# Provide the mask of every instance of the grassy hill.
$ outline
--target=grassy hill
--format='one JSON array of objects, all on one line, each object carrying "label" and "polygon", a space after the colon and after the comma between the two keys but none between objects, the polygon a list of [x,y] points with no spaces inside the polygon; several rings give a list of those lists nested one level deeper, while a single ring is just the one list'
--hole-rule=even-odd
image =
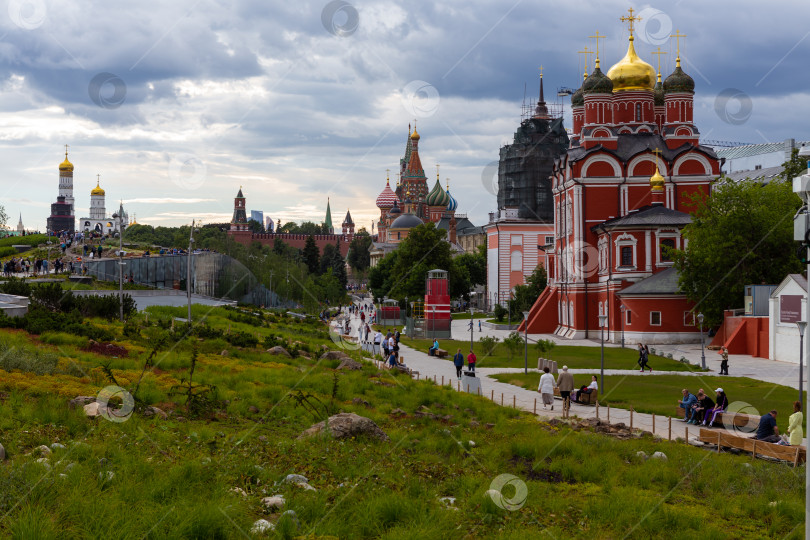
[{"label": "grassy hill", "polygon": [[[787,467],[645,438],[625,441],[539,422],[531,415],[498,406],[487,400],[365,365],[359,370],[337,370],[340,360],[319,360],[322,347],[336,349],[322,325],[275,313],[195,306],[193,318],[207,322],[186,337],[186,326],[172,318],[185,316],[184,308],[152,308],[125,325],[92,320],[85,324],[103,326],[114,337],[112,349],[60,331],[36,336],[17,331],[0,332],[0,440],[9,458],[0,464],[0,538],[246,538],[258,518],[277,525],[266,537],[429,539],[463,538],[671,538],[675,530],[680,537],[800,538],[803,534],[803,475]],[[137,412],[122,422],[86,418],[81,408],[69,409],[66,400],[81,395],[94,396],[113,381],[136,395],[138,410],[153,404],[169,414],[166,419]],[[375,421],[391,441],[361,437],[338,440],[319,437],[298,439],[300,433],[325,416],[338,411],[354,412]],[[496,477],[512,474],[527,487],[524,505],[509,512],[486,494]],[[195,413],[177,387],[188,379],[194,357],[193,382],[216,387],[210,394],[198,386]],[[281,511],[265,509],[261,498],[279,494],[286,500]],[[288,474],[303,474],[315,491],[283,482]],[[640,460],[637,451],[665,451],[669,461]],[[39,445],[58,444],[44,463],[40,461]],[[267,354],[266,348],[283,345],[293,356]],[[521,498],[513,484],[502,489],[506,499]],[[312,407],[299,406],[296,396]]]}]

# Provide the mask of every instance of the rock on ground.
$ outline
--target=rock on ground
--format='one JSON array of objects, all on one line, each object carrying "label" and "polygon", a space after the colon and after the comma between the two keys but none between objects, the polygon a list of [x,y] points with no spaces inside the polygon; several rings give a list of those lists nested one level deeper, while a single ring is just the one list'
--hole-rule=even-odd
[{"label": "rock on ground", "polygon": [[2,461],[6,459],[6,452],[1,443],[0,445],[0,461]]},{"label": "rock on ground", "polygon": [[389,441],[390,439],[373,421],[368,418],[360,416],[354,413],[340,413],[330,417],[326,422],[317,423],[300,434],[299,439],[308,437],[319,434],[325,431],[335,439],[339,439],[361,435],[367,435],[382,441]]},{"label": "rock on ground", "polygon": [[667,456],[663,452],[657,451],[651,456],[652,459],[663,460],[661,461],[666,461],[668,460]]},{"label": "rock on ground", "polygon": [[362,370],[362,365],[358,362],[348,357],[347,357],[342,359],[342,360],[337,368],[339,370],[345,370],[343,369],[352,370]]},{"label": "rock on ground", "polygon": [[86,404],[91,403],[96,401],[96,398],[93,396],[77,396],[69,401],[68,404],[71,409],[86,405]]},{"label": "rock on ground", "polygon": [[289,474],[284,478],[284,483],[291,483],[295,484],[308,483],[308,478],[302,475],[296,474]]},{"label": "rock on ground", "polygon": [[265,351],[269,354],[274,355],[281,355],[289,357],[291,357],[291,354],[283,347],[279,346],[275,346]]},{"label": "rock on ground", "polygon": [[279,509],[283,507],[285,503],[284,497],[277,495],[269,497],[264,497],[261,501],[265,508],[272,509]]},{"label": "rock on ground", "polygon": [[275,526],[270,522],[264,519],[258,519],[253,525],[250,531],[253,535],[259,534],[263,534],[269,531],[275,530]]},{"label": "rock on ground", "polygon": [[96,402],[92,402],[84,405],[84,412],[87,417],[93,418],[97,417],[101,415],[100,405]]},{"label": "rock on ground", "polygon": [[341,360],[345,358],[350,358],[345,352],[339,351],[329,350],[321,355],[320,360],[325,360],[323,359],[332,360],[336,359]]},{"label": "rock on ground", "polygon": [[153,406],[149,406],[144,410],[143,415],[147,417],[157,416],[164,420],[168,418],[167,414],[161,409]]}]

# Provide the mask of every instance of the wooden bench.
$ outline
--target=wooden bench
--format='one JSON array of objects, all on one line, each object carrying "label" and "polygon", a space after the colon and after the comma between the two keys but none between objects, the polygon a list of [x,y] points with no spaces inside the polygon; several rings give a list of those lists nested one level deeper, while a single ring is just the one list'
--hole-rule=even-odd
[{"label": "wooden bench", "polygon": [[[598,391],[596,391],[586,394],[581,394],[582,400],[580,401],[576,401],[570,400],[574,403],[577,403],[585,405],[594,405],[598,399]],[[554,397],[558,399],[562,399],[559,388],[555,387],[554,390]]]},{"label": "wooden bench", "polygon": [[711,430],[703,428],[700,432],[698,440],[704,443],[714,444],[721,448],[734,448],[742,451],[751,452],[754,458],[758,455],[769,457],[793,463],[794,467],[806,461],[806,448],[802,446],[787,446],[755,440],[751,438],[738,435],[725,431]]},{"label": "wooden bench", "polygon": [[[753,432],[758,427],[760,418],[759,416],[737,413],[721,412],[717,414],[713,425],[721,427],[727,427],[731,426],[738,427],[744,427],[749,429]],[[676,407],[675,416],[679,418],[685,418],[685,410],[681,407]]]},{"label": "wooden bench", "polygon": [[[434,355],[435,356],[439,358],[443,358],[449,355],[447,351],[440,348],[438,349],[437,349]],[[430,355],[430,353],[428,350],[428,354]]]}]

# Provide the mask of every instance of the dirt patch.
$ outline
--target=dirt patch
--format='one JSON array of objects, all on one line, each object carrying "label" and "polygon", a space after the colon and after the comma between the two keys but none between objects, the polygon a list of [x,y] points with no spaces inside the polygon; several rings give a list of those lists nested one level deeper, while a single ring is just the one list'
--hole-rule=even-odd
[{"label": "dirt patch", "polygon": [[[560,472],[548,469],[543,466],[535,468],[531,459],[520,456],[512,456],[509,461],[519,472],[519,476],[528,480],[541,481],[552,483],[560,483],[575,484],[576,482],[565,478]],[[550,464],[553,460],[547,456],[543,461],[544,466]]]},{"label": "dirt patch", "polygon": [[128,351],[126,348],[110,343],[100,343],[93,341],[91,341],[85,350],[104,356],[115,357],[128,357]]}]

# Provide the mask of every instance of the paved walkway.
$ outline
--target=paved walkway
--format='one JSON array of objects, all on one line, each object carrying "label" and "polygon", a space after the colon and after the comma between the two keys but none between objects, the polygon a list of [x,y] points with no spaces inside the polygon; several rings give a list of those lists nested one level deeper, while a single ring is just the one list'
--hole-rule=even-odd
[{"label": "paved walkway", "polygon": [[[700,426],[689,425],[677,418],[641,413],[619,408],[590,406],[572,403],[570,415],[582,418],[595,417],[615,423],[621,422],[634,428],[651,432],[664,439],[694,439],[699,432]],[[555,398],[554,409],[543,409],[539,392],[495,380],[489,376],[498,373],[513,373],[523,372],[522,368],[478,368],[476,372],[480,382],[482,395],[504,406],[512,406],[537,414],[543,418],[562,418],[562,402]],[[798,365],[738,355],[730,355],[730,374],[748,377],[798,388]],[[419,372],[418,379],[428,379],[462,391],[461,383],[455,378],[455,369],[452,362],[431,357],[424,353],[400,343],[400,356],[409,369]],[[656,353],[672,353],[674,358],[679,359],[682,355],[694,363],[700,361],[700,343],[684,345],[656,346]],[[634,370],[606,370],[605,375],[648,376],[665,375],[700,376],[706,373],[658,371],[644,373]],[[546,335],[530,335],[530,339],[551,339],[561,345],[601,346],[599,341],[585,340],[568,340]],[[719,355],[713,351],[706,351],[707,368],[719,371]],[[510,332],[496,329],[482,329],[481,335],[506,336]],[[455,325],[461,324],[469,337],[468,321],[453,321],[453,336],[460,337]],[[599,369],[569,369],[572,374],[598,373]],[[680,398],[678,389],[674,389],[672,399],[673,413]],[[359,317],[351,317],[352,335],[356,335]],[[477,325],[474,329],[474,341],[479,337]],[[605,343],[605,347],[616,345]]]}]

